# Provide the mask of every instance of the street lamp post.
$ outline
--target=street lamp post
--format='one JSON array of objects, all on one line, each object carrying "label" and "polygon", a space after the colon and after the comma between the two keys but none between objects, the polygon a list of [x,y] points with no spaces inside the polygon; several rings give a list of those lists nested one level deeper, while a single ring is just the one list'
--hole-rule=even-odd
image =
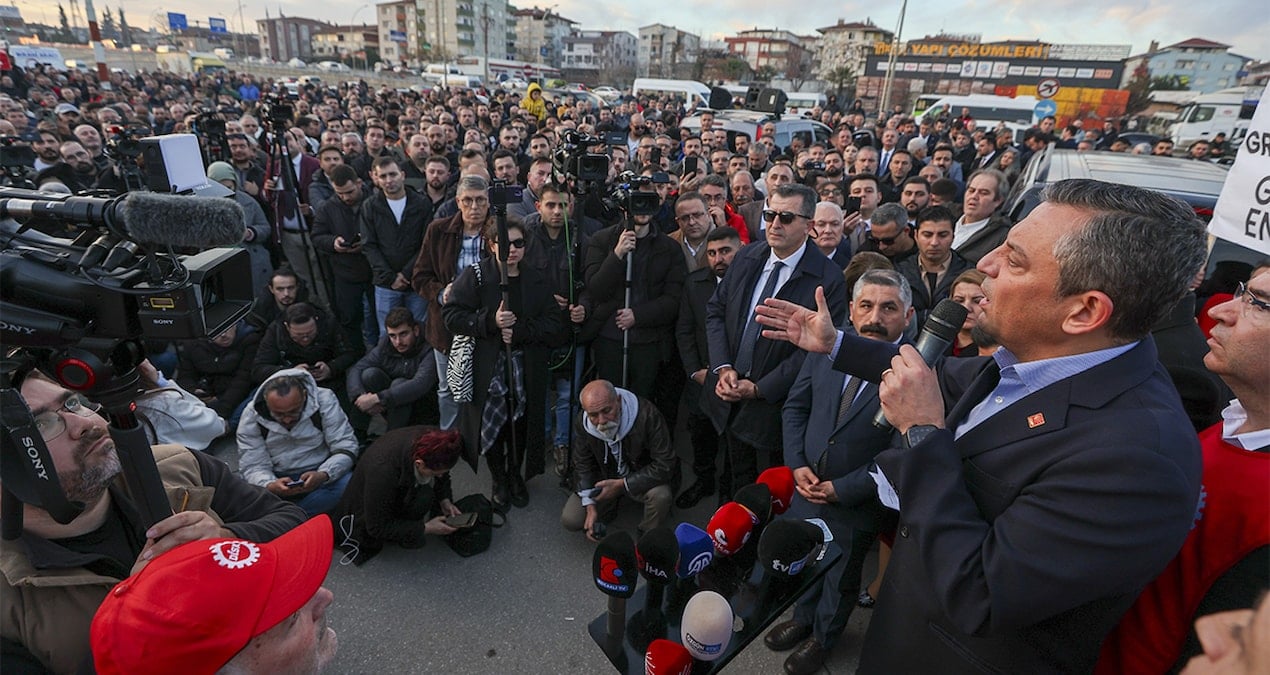
[{"label": "street lamp post", "polygon": [[[370,7],[370,3],[362,5],[353,11],[349,26],[350,32],[355,35],[360,31],[356,31],[355,24],[356,16],[364,9]],[[353,62],[355,68],[356,66],[356,49],[350,50],[353,55]],[[367,61],[366,65],[369,70],[369,65]]]}]

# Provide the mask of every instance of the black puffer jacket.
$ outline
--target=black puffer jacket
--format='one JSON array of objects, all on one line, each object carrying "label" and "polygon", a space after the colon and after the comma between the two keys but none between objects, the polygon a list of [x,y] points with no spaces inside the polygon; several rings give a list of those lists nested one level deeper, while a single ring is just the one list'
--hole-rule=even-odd
[{"label": "black puffer jacket", "polygon": [[262,335],[248,324],[241,324],[235,339],[228,347],[221,348],[207,338],[186,342],[178,346],[179,364],[177,381],[186,391],[197,394],[200,390],[216,398],[207,404],[222,417],[228,419],[235,409],[249,394],[253,385],[251,377],[252,368]]}]

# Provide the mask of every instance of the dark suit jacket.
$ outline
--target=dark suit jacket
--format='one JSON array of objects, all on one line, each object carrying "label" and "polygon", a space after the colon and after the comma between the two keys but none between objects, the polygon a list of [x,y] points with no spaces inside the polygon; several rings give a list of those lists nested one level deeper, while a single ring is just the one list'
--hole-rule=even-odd
[{"label": "dark suit jacket", "polygon": [[[707,390],[713,391],[719,377],[710,370],[708,339],[706,329],[706,307],[718,284],[712,268],[704,267],[690,272],[687,276],[675,330],[677,347],[680,359],[689,378],[686,384],[688,400],[696,403],[712,419],[719,416],[727,417],[726,403],[714,396],[708,398],[704,395]],[[692,374],[703,368],[707,370],[704,385],[698,385],[691,378]]]},{"label": "dark suit jacket", "polygon": [[[1148,582],[1158,574],[1178,550],[1190,530],[1199,494],[1201,461],[1196,437],[1149,337],[1123,355],[1033,393],[956,438],[951,431],[937,431],[913,448],[886,450],[875,459],[900,496],[901,520],[882,595],[888,599],[874,611],[862,654],[860,673],[942,672],[1059,673],[1091,672],[1104,638]],[[951,429],[996,385],[996,370],[990,357],[947,359],[939,371]],[[846,336],[834,366],[876,380],[895,347]]]},{"label": "dark suit jacket", "polygon": [[871,423],[879,407],[877,384],[865,383],[842,423],[835,424],[846,374],[832,369],[824,356],[812,353],[806,359],[782,409],[783,438],[785,464],[792,469],[810,466],[820,479],[832,481],[839,502],[829,506],[812,505],[796,493],[793,507],[801,516],[825,518],[836,537],[845,535],[848,528],[877,532],[892,528],[898,513],[882,505],[878,498],[877,487],[869,472],[875,456],[891,445],[892,431],[879,429]]},{"label": "dark suit jacket", "polygon": [[919,263],[921,255],[914,255],[899,262],[895,269],[909,281],[912,292],[912,305],[915,311],[915,321],[918,326],[924,325],[931,311],[938,302],[950,296],[953,282],[961,273],[970,268],[970,264],[959,254],[953,251],[948,270],[937,283],[934,297],[932,297]]},{"label": "dark suit jacket", "polygon": [[[761,397],[734,404],[739,408],[729,427],[727,416],[712,415],[712,420],[721,434],[726,426],[741,440],[759,449],[773,450],[780,447],[780,408],[800,369],[806,353],[785,341],[773,341],[760,336],[755,342],[750,379],[756,383]],[[763,241],[745,246],[739,251],[708,304],[706,312],[711,372],[726,364],[735,364],[742,334],[753,309],[750,301],[771,251],[770,247]],[[803,257],[775,296],[814,309],[816,286],[823,286],[827,302],[836,324],[845,321],[847,304],[845,283],[841,270],[824,256],[809,240],[805,245]],[[715,400],[704,409],[730,412],[734,405],[718,400],[712,389],[705,394]]]},{"label": "dark suit jacket", "polygon": [[1007,219],[999,215],[993,215],[987,225],[955,250],[972,265],[976,265],[980,259],[1003,243],[1007,237],[1011,224]]}]

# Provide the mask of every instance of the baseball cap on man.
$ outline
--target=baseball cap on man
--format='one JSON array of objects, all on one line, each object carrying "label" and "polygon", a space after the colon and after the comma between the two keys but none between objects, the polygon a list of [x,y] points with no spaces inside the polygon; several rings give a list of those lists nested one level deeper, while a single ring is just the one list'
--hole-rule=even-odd
[{"label": "baseball cap on man", "polygon": [[97,612],[91,628],[91,644],[97,673],[104,675],[119,673],[214,673],[251,641],[299,610],[319,590],[331,563],[333,540],[330,519],[320,515],[266,544],[236,539],[212,539],[189,542],[159,556],[138,573],[120,582],[110,591]]},{"label": "baseball cap on man", "polygon": [[81,112],[76,106],[70,103],[63,102],[58,104],[54,109],[54,114],[59,115],[72,112],[77,113]]}]

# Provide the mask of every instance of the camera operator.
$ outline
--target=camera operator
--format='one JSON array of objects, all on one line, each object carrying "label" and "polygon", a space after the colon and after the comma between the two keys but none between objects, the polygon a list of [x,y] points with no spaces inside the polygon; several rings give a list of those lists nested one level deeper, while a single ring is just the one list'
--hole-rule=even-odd
[{"label": "camera operator", "polygon": [[[598,378],[622,384],[624,360],[628,377],[624,387],[640,397],[651,398],[659,365],[668,356],[673,344],[673,331],[687,268],[677,243],[655,227],[652,215],[633,215],[627,210],[626,221],[599,231],[589,240],[584,259],[584,279],[595,307],[584,331],[585,337],[596,336],[593,346]],[[653,182],[641,180],[639,187],[631,186],[628,190],[654,193]],[[630,283],[630,307],[624,306],[626,282]],[[628,347],[623,354],[623,333],[628,333]],[[627,255],[634,255],[628,279]]]},{"label": "camera operator", "polygon": [[175,514],[146,529],[134,501],[134,494],[120,477],[120,460],[98,405],[33,371],[17,384],[49,451],[67,498],[88,505],[71,523],[59,524],[45,510],[26,504],[24,511],[24,531],[19,541],[0,541],[0,604],[0,634],[5,642],[1,664],[7,673],[42,669],[63,673],[75,672],[90,660],[89,627],[95,611],[111,588],[149,560],[185,542],[226,536],[266,543],[303,522],[304,512],[237,478],[220,460],[176,446],[162,445],[151,448]]},{"label": "camera operator", "polygon": [[[305,224],[312,215],[312,210],[308,202],[308,189],[314,177],[320,170],[320,165],[316,158],[304,154],[305,136],[302,130],[292,127],[283,134],[291,162],[291,167],[279,166],[278,154],[272,157],[266,171],[265,194],[273,210],[275,227],[280,234],[283,254],[292,267],[325,304],[327,300],[324,287],[321,283],[319,263],[303,233],[301,215]],[[284,169],[292,171],[296,182],[289,188],[281,173]]]}]

